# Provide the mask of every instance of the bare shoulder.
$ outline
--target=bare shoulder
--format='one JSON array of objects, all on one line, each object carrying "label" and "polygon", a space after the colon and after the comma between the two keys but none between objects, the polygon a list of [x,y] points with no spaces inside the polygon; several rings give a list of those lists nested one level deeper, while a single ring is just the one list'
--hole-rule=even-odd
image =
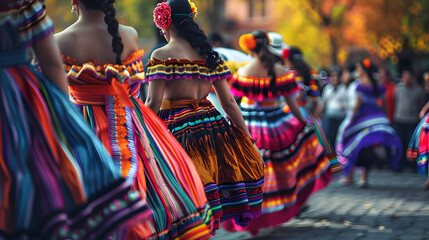
[{"label": "bare shoulder", "polygon": [[251,74],[249,74],[251,67],[251,63],[248,63],[244,65],[239,68],[237,72],[238,75],[247,76]]},{"label": "bare shoulder", "polygon": [[172,56],[172,52],[168,44],[164,46],[155,50],[152,52],[151,59],[157,58],[155,59],[165,60],[171,57]]},{"label": "bare shoulder", "polygon": [[119,25],[119,31],[126,37],[130,39],[138,39],[138,33],[136,29],[130,26],[123,25]]},{"label": "bare shoulder", "polygon": [[74,48],[74,46],[76,42],[76,34],[72,25],[70,27],[60,32],[55,34],[54,37],[59,47],[61,53],[68,55],[69,50]]},{"label": "bare shoulder", "polygon": [[276,64],[275,67],[275,72],[276,76],[282,76],[286,74],[287,74],[287,70],[286,69],[283,65],[279,64]]}]

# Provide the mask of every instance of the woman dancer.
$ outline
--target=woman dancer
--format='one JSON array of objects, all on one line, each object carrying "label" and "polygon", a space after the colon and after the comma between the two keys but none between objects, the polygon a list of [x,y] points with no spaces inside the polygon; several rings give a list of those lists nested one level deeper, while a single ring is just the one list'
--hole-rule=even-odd
[{"label": "woman dancer", "polygon": [[425,184],[425,190],[429,190],[428,160],[429,158],[429,113],[428,115],[429,107],[429,101],[422,109],[419,114],[419,116],[421,119],[412,136],[407,150],[407,160],[417,161],[417,170],[419,175],[427,177]]},{"label": "woman dancer", "polygon": [[[196,14],[196,8],[194,4],[186,0],[169,0],[158,5],[154,12],[155,23],[161,30],[169,43],[164,47],[156,50],[148,64],[147,78],[149,85],[147,104],[166,123],[168,128],[189,154],[197,168],[200,175],[216,221],[216,229],[220,221],[234,219],[236,223],[242,226],[247,226],[248,222],[260,215],[264,177],[261,158],[251,139],[238,107],[231,94],[226,80],[230,78],[231,74],[209,43],[206,36],[193,19]],[[213,85],[223,108],[234,124],[229,124],[206,98],[212,86]]]},{"label": "woman dancer", "polygon": [[[360,187],[368,188],[368,175],[373,163],[385,159],[390,159],[392,168],[396,168],[402,151],[401,142],[393,128],[390,126],[390,122],[383,110],[378,106],[377,101],[384,93],[384,87],[379,87],[375,78],[376,69],[368,58],[356,64],[359,82],[356,89],[357,95],[357,101],[352,116],[346,124],[344,132],[340,137],[336,146],[338,156],[343,166],[346,177],[343,183],[348,184],[352,184],[354,180],[353,175],[353,167],[358,166],[363,167],[364,169],[359,182]],[[383,149],[387,150],[383,157],[378,152],[385,151],[376,149]]]},{"label": "woman dancer", "polygon": [[114,0],[79,0],[72,3],[79,18],[74,24],[56,36],[61,51],[64,55],[64,64],[69,82],[70,95],[73,102],[78,105],[84,116],[115,160],[123,175],[147,201],[154,216],[147,221],[138,223],[128,229],[126,239],[158,238],[163,239],[209,239],[212,220],[211,213],[198,173],[183,148],[167,130],[160,119],[138,99],[140,84],[144,78],[142,61],[143,51],[137,48],[137,33],[133,28],[121,25],[115,20]]},{"label": "woman dancer", "polygon": [[[324,148],[327,155],[330,161],[332,173],[334,174],[334,177],[339,176],[342,171],[334,150],[324,133],[318,121],[309,109],[309,108],[316,109],[318,108],[318,100],[320,96],[319,88],[316,79],[317,71],[311,69],[311,67],[304,61],[302,52],[299,48],[293,47],[288,48],[284,48],[282,52],[282,56],[286,61],[287,65],[291,68],[298,85],[301,89],[297,96],[297,101],[300,107],[300,112],[308,122],[312,124],[315,129],[317,135],[320,143]],[[287,113],[289,108],[287,104],[284,109]]]},{"label": "woman dancer", "polygon": [[[285,222],[296,216],[311,194],[327,186],[331,179],[330,165],[323,148],[319,143],[313,127],[309,126],[301,114],[294,95],[300,90],[295,81],[293,73],[286,71],[284,67],[275,63],[276,59],[268,49],[269,39],[266,33],[262,31],[255,31],[250,34],[246,34],[240,37],[240,45],[244,50],[249,51],[255,60],[249,64],[240,68],[231,81],[234,96],[242,96],[240,108],[252,138],[260,140],[255,144],[260,150],[266,165],[265,170],[266,183],[264,188],[262,212],[262,217],[251,222],[245,230],[257,235],[259,229],[274,226]],[[284,113],[278,100],[283,95],[293,114]],[[229,225],[223,225],[228,230],[239,230]]]},{"label": "woman dancer", "polygon": [[[150,212],[146,204],[135,191],[131,192],[129,184],[125,182],[116,168],[114,162],[95,135],[87,126],[77,110],[70,102],[67,95],[67,82],[64,74],[58,49],[52,36],[54,28],[52,21],[46,16],[44,1],[0,1],[0,96],[2,100],[0,106],[0,170],[1,190],[0,213],[0,238],[5,239],[104,239],[121,224],[138,216],[147,217]],[[30,64],[29,51],[32,47],[40,63],[44,76],[34,70]]]}]

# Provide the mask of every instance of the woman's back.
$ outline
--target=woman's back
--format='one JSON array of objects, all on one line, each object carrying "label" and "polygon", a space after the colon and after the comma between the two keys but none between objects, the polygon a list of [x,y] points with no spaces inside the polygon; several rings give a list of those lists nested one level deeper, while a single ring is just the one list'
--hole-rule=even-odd
[{"label": "woman's back", "polygon": [[[76,60],[78,64],[90,62],[95,60],[103,64],[106,63],[116,64],[116,55],[112,48],[112,37],[107,30],[106,23],[103,21],[91,23],[77,22],[63,31],[55,35],[57,41],[59,45],[61,53],[66,56]],[[130,54],[138,49],[138,36],[136,30],[130,26],[119,25],[118,29],[124,48],[121,55],[121,59],[122,61],[127,58]]]},{"label": "woman's back", "polygon": [[[167,81],[164,91],[164,95],[163,99],[169,100],[174,99],[187,98],[191,98],[199,100],[207,96],[209,93],[212,86],[212,82],[199,79],[176,79],[171,81]],[[185,40],[180,39],[154,51],[151,58],[153,59],[166,60],[171,60],[175,59],[181,62],[186,62],[192,64],[201,61],[203,58],[199,54],[197,49],[191,47],[191,45]]]}]

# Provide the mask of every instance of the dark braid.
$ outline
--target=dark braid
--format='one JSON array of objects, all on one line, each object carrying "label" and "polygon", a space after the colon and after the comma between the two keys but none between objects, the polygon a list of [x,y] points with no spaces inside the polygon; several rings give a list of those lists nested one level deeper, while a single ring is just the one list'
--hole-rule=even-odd
[{"label": "dark braid", "polygon": [[124,47],[121,37],[119,34],[119,23],[115,16],[116,16],[116,11],[114,5],[115,0],[79,0],[87,9],[96,10],[102,10],[105,14],[104,20],[107,25],[107,29],[110,35],[113,37],[112,42],[112,46],[113,50],[116,55],[116,64],[122,64],[121,57]]},{"label": "dark braid", "polygon": [[255,49],[251,50],[253,51],[259,55],[260,59],[264,64],[264,65],[268,71],[268,74],[270,78],[270,88],[271,92],[275,93],[277,91],[275,67],[276,62],[276,58],[275,55],[270,52],[267,47],[268,41],[269,41],[267,36],[265,32],[261,31],[255,31],[251,33],[254,36],[257,43]]},{"label": "dark braid", "polygon": [[197,49],[199,54],[202,58],[206,60],[208,68],[211,70],[215,70],[222,61],[218,53],[214,51],[205,33],[201,29],[198,24],[194,21],[191,15],[187,16],[181,15],[173,15],[176,14],[190,14],[192,11],[190,6],[188,0],[168,0],[167,3],[170,7],[172,11],[172,23],[176,29],[178,36],[184,39],[189,42],[192,48]]},{"label": "dark braid", "polygon": [[378,72],[376,67],[371,63],[369,67],[365,67],[365,65],[363,61],[360,62],[360,63],[362,67],[368,76],[370,80],[371,84],[373,88],[374,94],[377,98],[380,97],[380,89],[378,85],[377,79],[375,78],[375,74],[376,76]]}]

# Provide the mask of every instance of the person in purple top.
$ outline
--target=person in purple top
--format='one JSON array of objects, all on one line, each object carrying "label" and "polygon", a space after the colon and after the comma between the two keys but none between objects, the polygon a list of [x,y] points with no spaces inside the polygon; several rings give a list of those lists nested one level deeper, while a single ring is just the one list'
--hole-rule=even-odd
[{"label": "person in purple top", "polygon": [[374,162],[378,163],[382,160],[389,159],[392,168],[396,169],[402,150],[401,142],[394,129],[390,126],[390,122],[383,110],[377,103],[377,100],[382,97],[385,91],[385,86],[378,86],[377,79],[376,69],[368,58],[356,65],[359,82],[356,89],[357,99],[353,114],[349,120],[343,133],[339,137],[341,138],[337,142],[336,148],[339,159],[343,166],[346,177],[343,181],[344,184],[352,184],[354,180],[353,172],[354,166],[363,167],[363,171],[359,183],[360,187],[368,187],[368,174]]}]

